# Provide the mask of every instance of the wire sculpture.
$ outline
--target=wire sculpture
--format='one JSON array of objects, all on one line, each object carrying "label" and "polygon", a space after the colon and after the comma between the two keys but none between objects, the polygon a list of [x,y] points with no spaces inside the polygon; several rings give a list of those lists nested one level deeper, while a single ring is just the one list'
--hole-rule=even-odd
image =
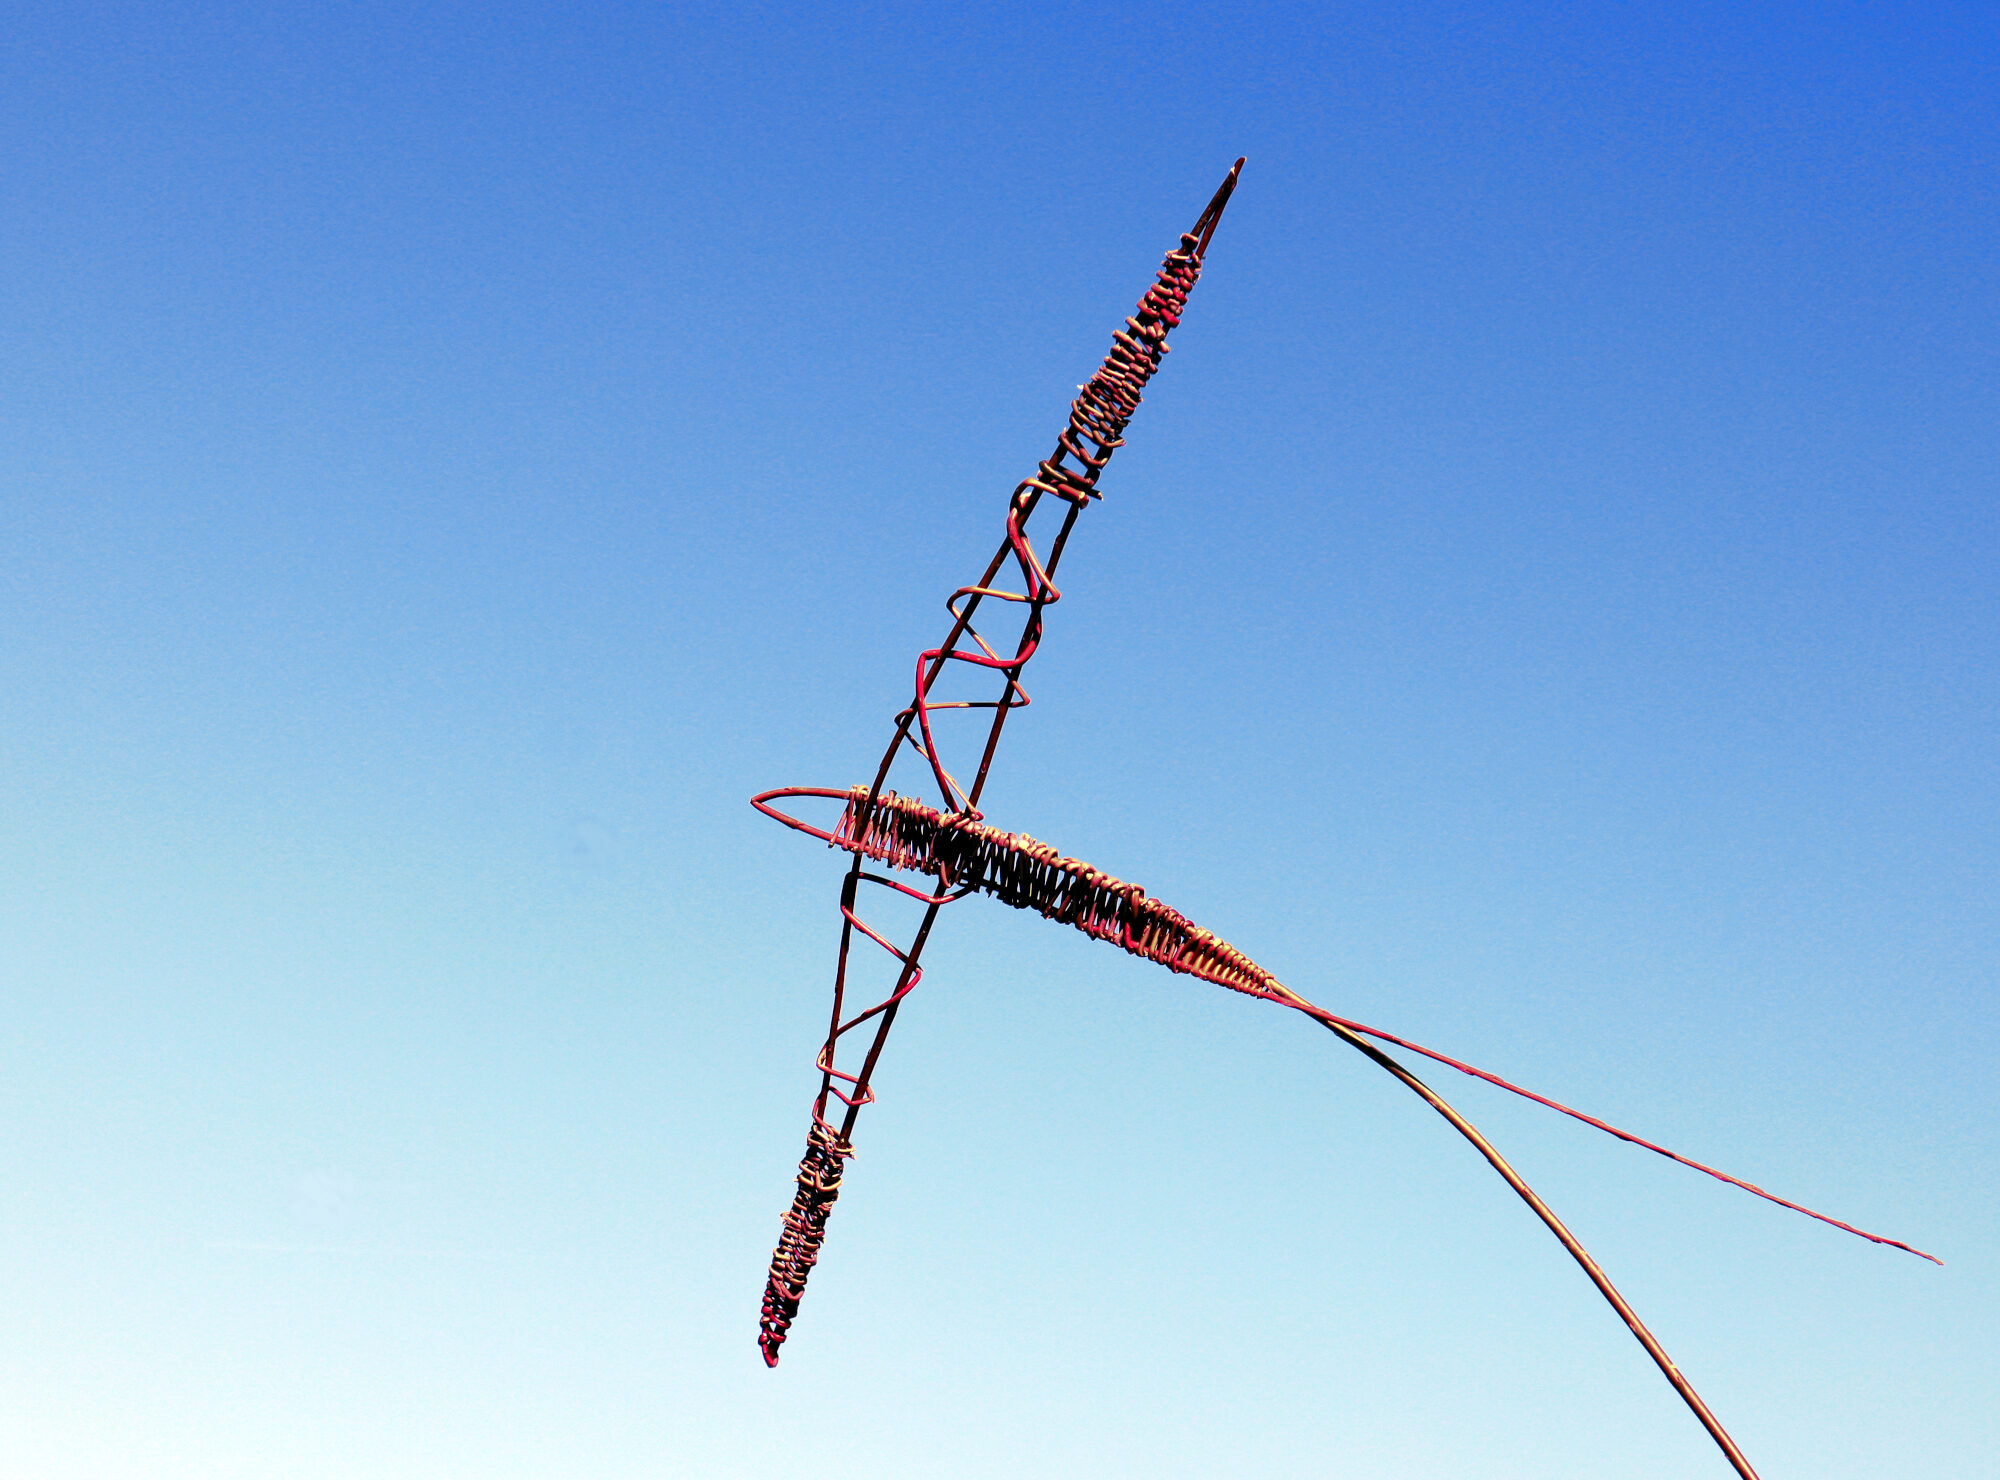
[{"label": "wire sculpture", "polygon": [[[821,1078],[793,1199],[770,1265],[760,1317],[759,1344],[767,1364],[775,1367],[823,1243],[861,1108],[876,1099],[871,1082],[900,1005],[922,979],[920,959],[940,908],[977,892],[1068,925],[1178,972],[1299,1011],[1324,1026],[1421,1097],[1475,1147],[1562,1243],[1674,1387],[1743,1480],[1758,1480],[1749,1460],[1583,1245],[1480,1132],[1422,1081],[1368,1039],[1395,1044],[1849,1233],[1941,1263],[1933,1255],[1829,1217],[1410,1040],[1330,1013],[1298,995],[1240,951],[1146,893],[1028,837],[988,826],[979,805],[1007,716],[1030,701],[1019,679],[1040,645],[1044,609],[1062,597],[1052,578],[1080,512],[1098,496],[1097,483],[1164,356],[1244,163],[1240,158],[1119,331],[1104,362],[1080,390],[1054,451],[1009,499],[1004,540],[976,584],[957,589],[945,603],[953,621],[943,642],[918,657],[913,702],[894,717],[892,737],[871,783],[842,790],[795,787],[763,792],[751,800],[758,810],[852,855],[839,898],[842,924],[828,1034],[814,1061]],[[946,766],[932,718],[940,711],[992,711],[969,787]],[[857,932],[889,955],[894,986],[884,1000],[844,1018]],[[924,906],[907,946],[898,947],[856,913],[863,884],[894,891]],[[1000,675],[1000,694],[993,700],[940,699],[932,693],[953,662]],[[885,788],[892,768],[907,746],[919,759],[942,800],[939,808]],[[973,618],[989,602],[1020,619],[1008,657],[973,626]],[[773,804],[794,799],[837,801],[842,807],[830,831],[790,816]],[[1028,524],[1046,496],[1065,506],[1045,558],[1029,542]],[[872,1025],[857,1065],[840,1068],[842,1039]],[[935,885],[921,889],[869,869],[870,863],[930,878]],[[1020,590],[997,586],[1004,571]]]}]

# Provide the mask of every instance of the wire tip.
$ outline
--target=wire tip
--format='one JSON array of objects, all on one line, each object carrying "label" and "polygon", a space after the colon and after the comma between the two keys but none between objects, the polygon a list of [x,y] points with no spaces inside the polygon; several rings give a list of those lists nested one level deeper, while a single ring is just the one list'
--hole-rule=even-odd
[{"label": "wire tip", "polygon": [[1247,157],[1239,157],[1235,162],[1196,223],[1192,233],[1199,239],[1194,253],[1197,259],[1204,255],[1222,214],[1233,192]]}]

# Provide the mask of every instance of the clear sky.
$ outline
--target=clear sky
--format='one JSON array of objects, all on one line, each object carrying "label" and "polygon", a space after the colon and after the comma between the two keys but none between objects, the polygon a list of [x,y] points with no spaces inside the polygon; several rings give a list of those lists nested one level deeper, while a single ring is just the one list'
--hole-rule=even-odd
[{"label": "clear sky", "polygon": [[1432,1076],[1571,1220],[1770,1479],[1992,1476],[2000,1447],[1996,1011],[2000,643],[1995,228],[2000,16],[1991,6],[471,6],[15,6],[0,51],[0,1474],[25,1480],[512,1477],[1711,1477],[1725,1464],[1558,1246],[1436,1116],[1317,1028],[980,899],[948,911],[888,1052],[822,1262],[779,1370],[757,1356],[756,1304],[803,1140],[832,963],[839,859],[754,815],[751,791],[865,780],[952,587],[971,580],[1109,335],[1237,154],[1250,160],[1172,354],[1065,557],[1062,602],[988,792],[988,816],[1147,886],[1330,1008],[1429,1042],[1949,1262],[1876,1249],[1443,1071]]}]

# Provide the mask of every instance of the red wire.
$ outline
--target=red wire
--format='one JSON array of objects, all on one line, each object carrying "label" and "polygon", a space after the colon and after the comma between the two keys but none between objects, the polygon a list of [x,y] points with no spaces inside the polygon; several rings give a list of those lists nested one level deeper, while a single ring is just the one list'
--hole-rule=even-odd
[{"label": "red wire", "polygon": [[1699,1162],[1573,1108],[1508,1081],[1500,1077],[1399,1036],[1333,1014],[1304,1001],[1276,998],[1312,1017],[1409,1050],[1580,1121],[1617,1138],[1636,1145],[1777,1204],[1874,1243],[1900,1249],[1941,1266],[1945,1262],[1931,1254],[1900,1241],[1866,1231],[1842,1221],[1787,1200],[1711,1166]]}]

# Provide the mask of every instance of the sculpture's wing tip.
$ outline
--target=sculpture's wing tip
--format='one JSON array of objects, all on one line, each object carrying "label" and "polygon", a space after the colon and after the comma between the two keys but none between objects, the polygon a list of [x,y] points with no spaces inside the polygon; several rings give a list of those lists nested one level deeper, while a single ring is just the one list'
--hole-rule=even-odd
[{"label": "sculpture's wing tip", "polygon": [[1240,176],[1246,157],[1239,156],[1198,220],[1191,234],[1199,239],[1194,253],[1198,259],[1203,255]]}]

